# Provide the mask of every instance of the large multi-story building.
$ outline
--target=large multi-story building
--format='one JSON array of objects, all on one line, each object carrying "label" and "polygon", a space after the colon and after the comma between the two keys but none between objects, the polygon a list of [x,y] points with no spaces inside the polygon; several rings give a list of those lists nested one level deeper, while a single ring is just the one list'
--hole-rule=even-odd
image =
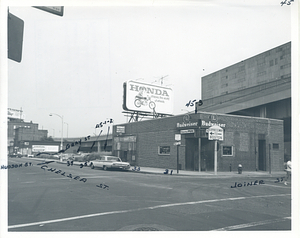
[{"label": "large multi-story building", "polygon": [[47,138],[48,131],[46,130],[40,130],[38,129],[38,125],[37,123],[29,122],[24,122],[24,120],[22,119],[10,118],[8,120],[8,153],[16,153],[18,152],[22,154],[27,154],[31,152],[31,149],[29,150],[31,147],[30,141],[39,141],[45,138]]},{"label": "large multi-story building", "polygon": [[242,61],[224,68],[208,75],[202,77],[202,96],[203,106],[196,108],[200,111],[248,116],[268,118],[276,119],[280,119],[284,121],[284,156],[285,161],[291,159],[291,42],[284,44]]}]

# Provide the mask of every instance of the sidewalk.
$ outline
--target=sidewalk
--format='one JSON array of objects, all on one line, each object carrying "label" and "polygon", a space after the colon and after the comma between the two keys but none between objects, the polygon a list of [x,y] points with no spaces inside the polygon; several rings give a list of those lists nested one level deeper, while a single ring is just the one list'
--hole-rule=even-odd
[{"label": "sidewalk", "polygon": [[[214,171],[200,171],[202,172],[197,171],[193,171],[179,170],[177,174],[177,169],[173,169],[172,175],[170,173],[171,169],[169,169],[169,174],[164,174],[165,170],[165,169],[160,168],[144,167],[140,167],[140,171],[130,171],[137,173],[159,174],[167,176],[192,176],[207,177],[213,178],[216,177],[282,177],[286,175],[284,171],[280,171],[272,172],[271,174],[267,171],[257,171],[259,172],[253,171],[243,171],[242,174],[238,174],[238,172],[237,171],[227,172],[219,172],[215,175]],[[134,167],[130,168],[134,170]]]},{"label": "sidewalk", "polygon": [[[283,171],[278,171],[269,173],[269,171],[242,171],[242,174],[238,174],[238,172],[237,171],[227,172],[219,172],[215,175],[214,171],[195,171],[179,170],[177,174],[177,169],[173,169],[172,175],[170,173],[172,169],[169,169],[169,173],[164,175],[165,169],[161,168],[145,167],[138,167],[141,169],[138,171],[134,171],[134,166],[131,166],[130,170],[127,171],[129,172],[138,173],[153,174],[157,174],[166,176],[196,176],[209,178],[224,177],[282,177],[286,175],[287,174]],[[46,162],[49,161],[55,161],[56,163],[67,164],[66,160],[62,162],[58,160],[54,160],[41,158],[30,158],[30,159],[42,161]],[[83,162],[73,161],[73,165],[79,166],[85,162]]]}]

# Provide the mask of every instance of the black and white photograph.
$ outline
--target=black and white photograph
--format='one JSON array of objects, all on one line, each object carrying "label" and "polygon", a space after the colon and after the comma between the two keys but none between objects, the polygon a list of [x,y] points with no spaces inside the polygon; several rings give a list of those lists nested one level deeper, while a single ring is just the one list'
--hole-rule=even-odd
[{"label": "black and white photograph", "polygon": [[298,59],[299,31],[299,0],[162,0],[27,1],[7,0],[0,2],[1,20],[0,98],[1,102],[0,179],[0,237],[49,237],[55,235],[62,237],[105,237],[128,236],[206,237],[215,236],[226,237],[281,236],[298,237],[299,233],[299,139],[300,132]]}]

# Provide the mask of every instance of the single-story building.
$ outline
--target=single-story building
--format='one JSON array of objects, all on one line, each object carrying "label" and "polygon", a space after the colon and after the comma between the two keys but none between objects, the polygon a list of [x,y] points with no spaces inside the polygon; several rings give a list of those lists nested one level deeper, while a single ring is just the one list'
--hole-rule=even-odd
[{"label": "single-story building", "polygon": [[[225,171],[236,170],[240,163],[245,171],[282,171],[284,160],[284,145],[283,120],[241,116],[234,115],[200,112],[160,118],[123,124],[114,125],[112,138],[113,154],[117,155],[134,166],[177,169],[195,171],[214,171],[214,157],[217,153],[217,171]],[[211,126],[218,126],[221,131],[215,134]]]}]

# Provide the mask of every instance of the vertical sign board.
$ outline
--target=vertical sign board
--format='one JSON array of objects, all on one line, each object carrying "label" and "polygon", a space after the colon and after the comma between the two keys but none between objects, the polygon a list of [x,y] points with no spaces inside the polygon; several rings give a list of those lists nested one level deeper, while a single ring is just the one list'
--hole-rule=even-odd
[{"label": "vertical sign board", "polygon": [[216,176],[217,174],[217,140],[223,140],[223,136],[224,132],[222,128],[219,126],[215,125],[208,128],[208,138],[209,140],[213,140],[215,141],[214,150],[214,172]]},{"label": "vertical sign board", "polygon": [[181,139],[181,134],[175,134],[175,141],[180,141]]},{"label": "vertical sign board", "polygon": [[215,125],[215,126],[210,127],[208,130],[208,139],[211,140],[219,140],[223,141],[223,129],[220,127]]},{"label": "vertical sign board", "polygon": [[22,58],[22,50],[23,40],[24,22],[23,20],[8,12],[8,58],[15,61],[20,63]]}]

